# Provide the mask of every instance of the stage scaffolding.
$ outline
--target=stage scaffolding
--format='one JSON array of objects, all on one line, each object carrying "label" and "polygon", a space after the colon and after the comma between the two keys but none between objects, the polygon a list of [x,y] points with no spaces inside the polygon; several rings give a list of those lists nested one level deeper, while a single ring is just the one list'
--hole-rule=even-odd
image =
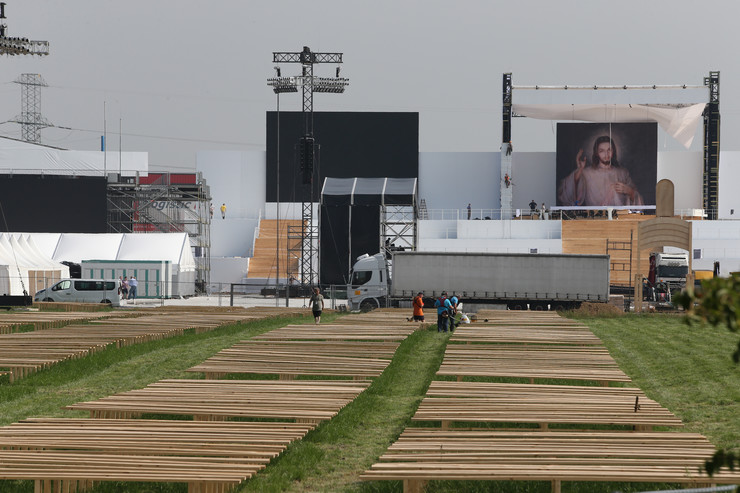
[{"label": "stage scaffolding", "polygon": [[110,174],[107,186],[107,228],[109,233],[187,233],[191,242],[193,256],[196,264],[196,292],[203,292],[210,281],[210,232],[211,216],[210,211],[211,199],[210,190],[201,173],[193,174],[150,173],[147,177],[121,177]]}]

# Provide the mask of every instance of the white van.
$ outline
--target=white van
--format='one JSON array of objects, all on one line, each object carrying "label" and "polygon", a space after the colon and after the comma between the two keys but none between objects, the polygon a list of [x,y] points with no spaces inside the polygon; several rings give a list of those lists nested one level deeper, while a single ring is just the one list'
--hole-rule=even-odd
[{"label": "white van", "polygon": [[45,289],[37,292],[34,297],[35,302],[43,301],[48,302],[70,302],[93,303],[108,303],[116,307],[120,306],[121,295],[120,294],[120,280],[115,279],[111,280],[87,279],[64,279]]}]

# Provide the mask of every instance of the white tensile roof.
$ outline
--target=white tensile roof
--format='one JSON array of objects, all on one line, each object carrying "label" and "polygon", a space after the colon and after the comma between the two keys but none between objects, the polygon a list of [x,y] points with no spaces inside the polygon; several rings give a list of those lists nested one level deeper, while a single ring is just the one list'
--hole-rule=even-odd
[{"label": "white tensile roof", "polygon": [[58,233],[54,234],[44,233],[28,233],[32,240],[38,245],[40,250],[55,260],[79,263],[86,260],[167,261],[179,267],[180,271],[195,270],[195,261],[192,254],[190,241],[187,233]]}]

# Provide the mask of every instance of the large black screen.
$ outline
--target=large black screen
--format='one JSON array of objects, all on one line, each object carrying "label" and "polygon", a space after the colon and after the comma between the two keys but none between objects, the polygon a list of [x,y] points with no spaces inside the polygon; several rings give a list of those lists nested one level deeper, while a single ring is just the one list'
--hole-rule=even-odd
[{"label": "large black screen", "polygon": [[106,179],[102,177],[88,177],[25,175],[0,175],[0,204],[3,213],[0,217],[0,230],[10,232],[87,233],[103,233],[107,231],[106,194]]},{"label": "large black screen", "polygon": [[[299,140],[304,134],[304,114],[300,112],[287,112],[279,111],[279,146],[280,202],[288,202],[319,201],[321,186],[325,177],[347,178],[354,177],[378,177],[411,178],[418,177],[418,146],[419,124],[418,113],[313,112],[313,133],[317,149],[313,180],[313,196],[309,195],[311,188],[303,185],[297,149]],[[275,202],[277,198],[278,112],[267,112],[266,161],[267,165],[266,184],[266,202]]]}]

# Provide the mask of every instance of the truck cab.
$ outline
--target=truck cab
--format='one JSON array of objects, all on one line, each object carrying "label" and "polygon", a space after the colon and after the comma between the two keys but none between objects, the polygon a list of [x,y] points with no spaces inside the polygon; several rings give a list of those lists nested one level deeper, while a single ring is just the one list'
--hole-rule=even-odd
[{"label": "truck cab", "polygon": [[648,277],[643,284],[644,293],[647,300],[656,302],[660,306],[672,307],[672,298],[674,294],[684,289],[686,285],[686,280],[689,270],[689,264],[688,253],[662,253],[654,252],[650,254],[650,265]]},{"label": "truck cab", "polygon": [[365,254],[358,258],[352,269],[350,282],[347,287],[348,299],[351,310],[367,310],[384,306],[388,292],[389,272],[388,263],[383,253],[379,253],[372,256]]},{"label": "truck cab", "polygon": [[[655,265],[655,283],[663,282],[667,284],[672,292],[683,289],[685,285],[689,267],[688,257],[688,253],[652,253],[651,256],[655,258],[654,267]],[[653,264],[651,257],[651,269]]]}]

